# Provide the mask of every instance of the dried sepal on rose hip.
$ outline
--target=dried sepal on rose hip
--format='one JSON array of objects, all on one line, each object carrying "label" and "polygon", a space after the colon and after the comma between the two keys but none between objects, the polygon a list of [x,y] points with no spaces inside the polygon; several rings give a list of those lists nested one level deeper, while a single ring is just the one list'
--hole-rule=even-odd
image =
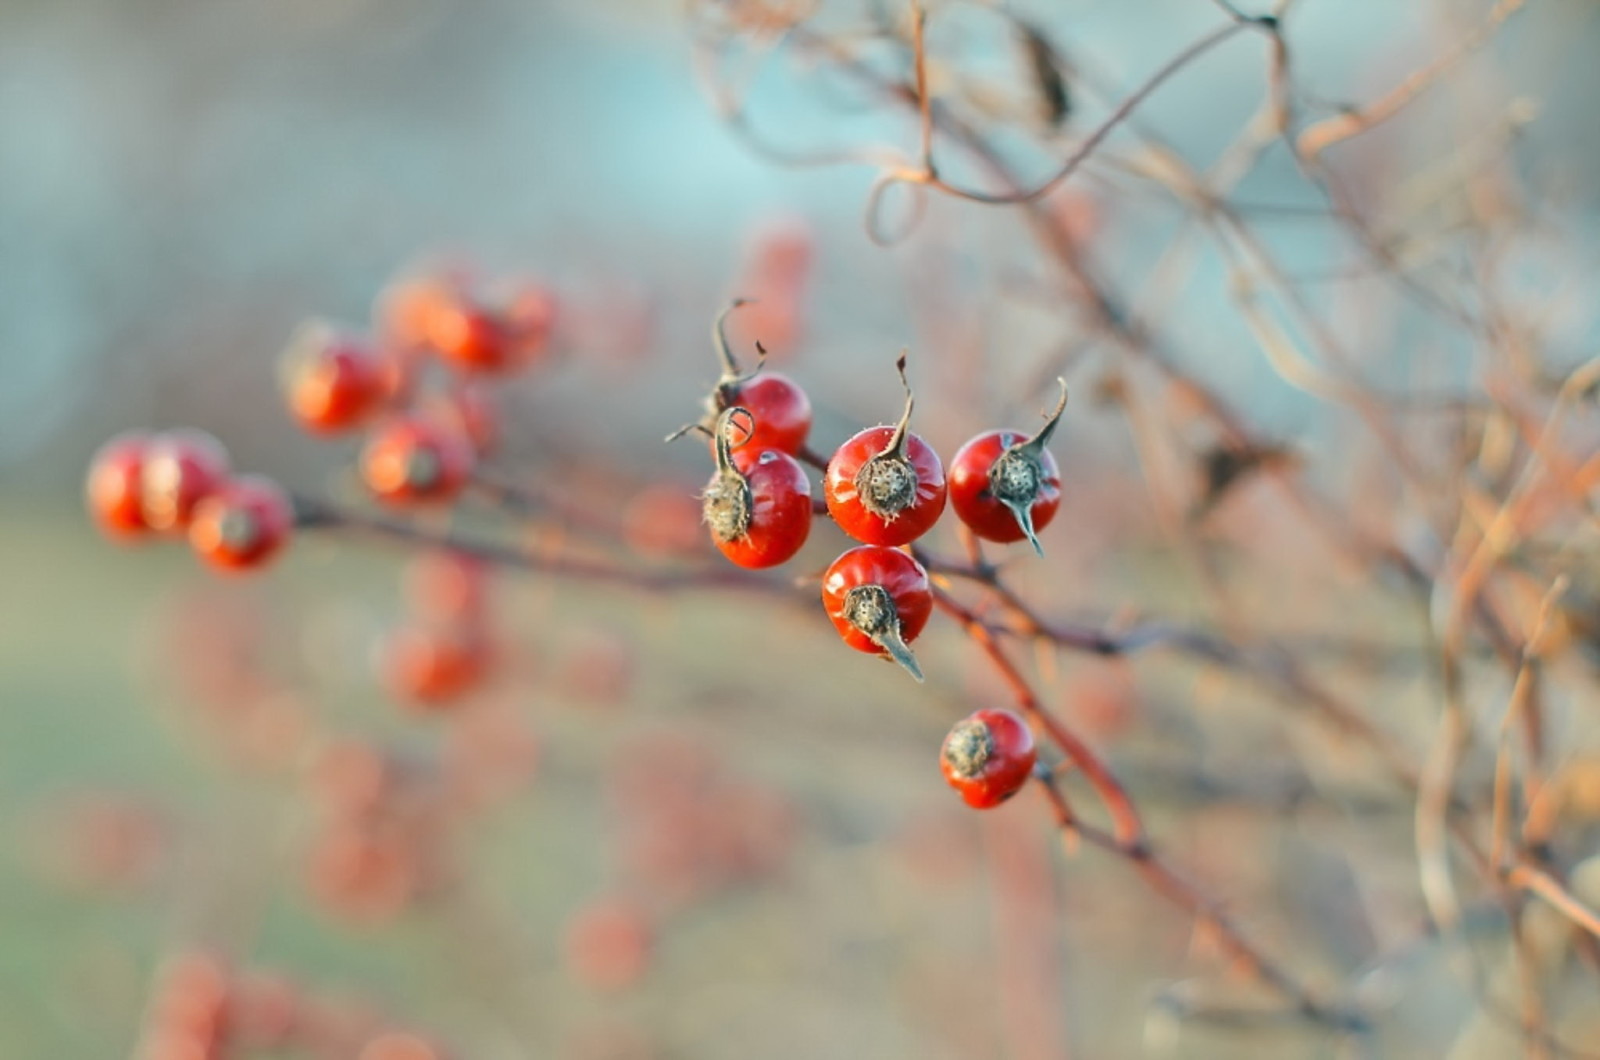
[{"label": "dried sepal on rose hip", "polygon": [[944,471],[936,451],[908,428],[915,401],[905,373],[906,357],[903,352],[896,364],[907,393],[904,409],[898,424],[868,428],[857,433],[838,448],[829,461],[824,480],[824,494],[829,512],[846,535],[874,545],[897,546],[916,540],[936,523],[946,504],[947,489]]},{"label": "dried sepal on rose hip", "polygon": [[822,598],[827,613],[847,645],[859,651],[892,659],[920,682],[924,677],[909,645],[924,629],[932,610],[932,594],[926,570],[914,558],[897,549],[865,544],[845,552],[823,573]]},{"label": "dried sepal on rose hip", "polygon": [[[755,570],[782,564],[798,552],[809,536],[812,514],[810,484],[803,468],[791,455],[775,449],[753,449],[749,441],[760,425],[743,406],[724,410],[716,420],[713,443],[717,467],[702,495],[704,519],[710,529],[713,543],[732,563]],[[735,450],[732,435],[743,430],[746,436]]]},{"label": "dried sepal on rose hip", "polygon": [[1024,720],[1008,710],[985,709],[976,712],[956,724],[946,737],[941,750],[941,768],[946,781],[959,792],[967,805],[980,809],[992,808],[1012,797],[1030,778],[1037,760],[1033,734]]},{"label": "dried sepal on rose hip", "polygon": [[1027,539],[1041,556],[1043,552],[1037,536],[1054,517],[1061,503],[1060,476],[1056,461],[1045,447],[1058,425],[1068,398],[1064,380],[1059,380],[1062,395],[1047,422],[1032,438],[1011,430],[990,430],[971,439],[956,453],[950,467],[950,501],[959,519],[981,538],[1002,544]]},{"label": "dried sepal on rose hip", "polygon": [[373,415],[385,402],[391,390],[390,370],[378,349],[364,338],[338,329],[323,321],[312,321],[302,326],[291,339],[280,360],[281,383],[290,414],[304,429],[321,434],[331,434],[353,429]]},{"label": "dried sepal on rose hip", "polygon": [[460,432],[440,423],[419,417],[396,418],[380,427],[368,438],[360,456],[359,469],[364,484],[382,502],[397,505],[451,501],[466,486],[475,465],[475,456],[471,445]]},{"label": "dried sepal on rose hip", "polygon": [[211,567],[224,571],[247,571],[262,568],[277,555],[288,541],[294,527],[294,509],[290,496],[275,482],[262,476],[244,475],[231,480],[205,498],[196,507],[187,533],[194,552]]},{"label": "dried sepal on rose hip", "polygon": [[152,438],[143,432],[127,432],[113,437],[101,446],[92,457],[85,483],[85,502],[92,519],[106,536],[117,541],[134,541],[149,534],[151,529],[144,516],[142,494],[143,469]]},{"label": "dried sepal on rose hip", "polygon": [[225,483],[230,470],[230,459],[223,444],[209,433],[197,429],[183,428],[159,433],[146,449],[140,477],[140,501],[143,518],[149,527],[157,532],[182,534],[187,529],[197,503]]},{"label": "dried sepal on rose hip", "polygon": [[770,449],[794,455],[804,450],[812,419],[812,408],[808,396],[798,383],[780,373],[763,371],[760,364],[749,373],[742,372],[731,351],[725,328],[726,317],[735,309],[752,303],[745,299],[736,299],[718,315],[713,328],[713,338],[722,366],[722,374],[706,401],[706,414],[696,426],[712,431],[718,418],[730,408],[745,408],[754,419],[753,431],[743,444],[755,451]]}]

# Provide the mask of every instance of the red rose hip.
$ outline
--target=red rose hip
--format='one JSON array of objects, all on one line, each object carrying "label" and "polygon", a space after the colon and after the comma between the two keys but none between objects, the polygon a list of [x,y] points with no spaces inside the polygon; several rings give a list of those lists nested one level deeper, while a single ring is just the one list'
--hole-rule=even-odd
[{"label": "red rose hip", "polygon": [[[906,544],[921,536],[936,523],[947,502],[947,487],[942,464],[931,446],[907,429],[914,402],[908,382],[906,404],[899,424],[865,429],[842,444],[829,461],[824,480],[824,493],[829,513],[847,535],[870,544],[889,546]],[[905,355],[896,363],[905,382]]]},{"label": "red rose hip", "polygon": [[376,431],[369,439],[360,457],[360,474],[368,489],[382,502],[397,505],[447,501],[454,498],[466,485],[475,463],[471,445],[460,433],[435,422],[418,418],[396,419]]},{"label": "red rose hip", "polygon": [[750,424],[752,436],[758,424],[742,406],[725,410],[717,419],[715,443],[717,469],[702,495],[704,519],[710,528],[714,545],[730,560],[741,567],[757,569],[779,565],[796,554],[808,538],[812,515],[809,479],[794,457],[775,449],[753,450],[747,440],[735,451],[729,435],[740,429],[739,418]]},{"label": "red rose hip", "polygon": [[294,515],[291,499],[277,483],[260,476],[240,476],[204,498],[196,507],[188,532],[190,544],[199,557],[215,569],[226,571],[242,571],[260,568],[273,559],[287,542],[292,532]]},{"label": "red rose hip", "polygon": [[188,527],[196,506],[202,499],[222,486],[229,474],[230,462],[225,448],[213,435],[196,429],[179,429],[158,434],[146,451],[140,482],[142,512],[147,525],[160,532],[182,532]]},{"label": "red rose hip", "polygon": [[1024,720],[1009,710],[979,710],[956,724],[946,737],[941,752],[941,768],[946,781],[959,792],[967,805],[980,809],[993,808],[1011,797],[1030,779],[1036,760],[1036,750],[1032,733]]},{"label": "red rose hip", "polygon": [[713,337],[724,371],[707,402],[708,416],[701,426],[710,426],[710,420],[736,405],[745,408],[754,419],[754,426],[744,445],[755,452],[772,448],[795,456],[805,447],[813,416],[811,403],[803,388],[783,374],[762,371],[760,367],[749,373],[742,373],[731,352],[725,329],[726,317],[735,309],[751,303],[737,298],[718,316],[713,329]]},{"label": "red rose hip", "polygon": [[131,541],[147,534],[151,529],[144,516],[142,501],[142,474],[151,439],[144,433],[128,432],[109,439],[92,457],[85,485],[85,502],[91,517],[106,536],[114,540]]},{"label": "red rose hip", "polygon": [[1068,394],[1062,381],[1061,399],[1048,421],[1031,439],[1016,431],[996,430],[973,437],[957,453],[950,467],[950,501],[959,519],[979,537],[1002,544],[1027,539],[1041,556],[1043,551],[1036,535],[1053,519],[1061,503],[1060,474],[1054,457],[1045,447],[1059,422]]},{"label": "red rose hip", "polygon": [[923,680],[921,670],[908,645],[924,629],[932,609],[932,594],[926,570],[913,558],[900,550],[869,544],[849,550],[836,559],[823,575],[822,596],[825,610],[847,645],[861,652],[892,658],[918,681]]},{"label": "red rose hip", "polygon": [[290,414],[308,431],[326,435],[357,427],[384,403],[390,390],[389,368],[378,351],[358,336],[342,333],[324,323],[315,322],[300,329],[283,354],[283,385]]}]

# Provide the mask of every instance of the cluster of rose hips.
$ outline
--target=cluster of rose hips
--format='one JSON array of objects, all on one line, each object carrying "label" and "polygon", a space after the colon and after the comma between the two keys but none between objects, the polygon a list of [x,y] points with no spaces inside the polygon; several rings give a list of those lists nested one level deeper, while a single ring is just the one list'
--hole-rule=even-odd
[{"label": "cluster of rose hips", "polygon": [[[549,349],[555,316],[554,299],[546,289],[533,283],[477,284],[462,274],[451,274],[396,283],[380,302],[371,335],[318,322],[306,324],[291,341],[282,361],[284,394],[290,415],[308,431],[329,436],[371,426],[358,462],[361,479],[373,497],[392,506],[449,502],[466,487],[480,453],[492,444],[496,429],[493,406],[472,379],[500,376],[531,363]],[[218,570],[246,570],[262,567],[284,548],[295,524],[295,506],[283,487],[260,476],[232,476],[225,448],[207,433],[184,429],[153,435],[129,433],[110,440],[93,458],[86,487],[89,512],[108,535],[125,542],[153,535],[186,534],[197,553]],[[449,380],[423,397],[420,384],[430,360],[447,370]]]},{"label": "cluster of rose hips", "polygon": [[257,475],[233,475],[227,450],[211,435],[194,429],[179,429],[152,435],[138,432],[123,433],[107,442],[93,458],[86,486],[88,508],[106,535],[125,542],[160,536],[186,536],[196,554],[215,569],[230,571],[260,567],[277,554],[288,540],[294,524],[294,508],[290,496],[274,481]]},{"label": "cluster of rose hips", "polygon": [[[969,440],[956,454],[948,475],[935,449],[909,428],[914,404],[903,355],[897,363],[907,396],[899,422],[858,431],[824,462],[807,447],[813,411],[801,386],[777,372],[741,371],[726,340],[725,318],[743,299],[719,316],[714,331],[723,369],[699,427],[711,435],[715,472],[702,494],[702,515],[716,547],[736,565],[762,569],[786,562],[806,544],[814,512],[811,485],[800,457],[822,469],[824,508],[843,532],[862,543],[838,556],[821,577],[824,609],[848,646],[894,660],[920,681],[922,672],[910,646],[926,626],[935,600],[926,570],[906,548],[936,525],[948,502],[972,535],[999,543],[1037,540],[1061,505],[1059,470],[1046,445],[1060,420],[1066,394],[1039,432],[991,430]],[[483,286],[458,273],[396,283],[381,300],[371,335],[313,322],[299,331],[284,357],[284,387],[290,413],[307,429],[321,435],[368,429],[359,460],[360,478],[374,498],[391,506],[413,506],[452,502],[471,481],[479,457],[494,441],[494,414],[473,381],[501,376],[539,360],[551,349],[556,303],[546,288],[530,283]],[[183,530],[204,559],[228,571],[259,567],[283,548],[296,519],[289,495],[270,480],[229,476],[227,455],[215,440],[196,431],[176,431],[156,436],[123,435],[97,453],[88,480],[89,505],[97,521],[117,538]],[[475,618],[458,615],[398,632],[386,665],[392,682],[405,697],[422,702],[450,701],[477,682],[485,669],[485,639]],[[1014,741],[987,728],[969,753],[945,756],[946,775],[974,805],[991,802],[967,787],[992,785],[998,762],[1015,756]],[[421,395],[429,364],[441,370],[447,382]]]},{"label": "cluster of rose hips", "polygon": [[[894,660],[920,682],[921,670],[909,646],[924,629],[933,609],[933,595],[926,568],[904,549],[934,527],[949,501],[962,523],[977,537],[1003,544],[1026,539],[1042,554],[1037,535],[1054,517],[1061,501],[1059,469],[1046,446],[1065,407],[1066,391],[1045,426],[1031,436],[1019,431],[990,430],[971,439],[955,454],[948,480],[940,457],[926,441],[909,429],[914,404],[903,353],[897,364],[907,397],[898,423],[862,429],[839,446],[825,464],[822,487],[826,510],[844,533],[862,543],[839,556],[822,575],[822,602],[844,642],[854,649]],[[716,547],[734,564],[751,568],[773,567],[793,557],[808,539],[813,510],[810,481],[798,457],[822,464],[806,447],[812,418],[810,401],[798,383],[776,372],[740,372],[724,333],[725,310],[714,330],[724,372],[707,400],[707,419],[696,425],[710,433],[716,469],[703,493],[704,518]],[[1035,753],[1024,722],[1005,712],[981,711],[956,727],[946,742],[943,763],[946,777],[973,806],[993,806],[1019,789],[1031,773]]]}]

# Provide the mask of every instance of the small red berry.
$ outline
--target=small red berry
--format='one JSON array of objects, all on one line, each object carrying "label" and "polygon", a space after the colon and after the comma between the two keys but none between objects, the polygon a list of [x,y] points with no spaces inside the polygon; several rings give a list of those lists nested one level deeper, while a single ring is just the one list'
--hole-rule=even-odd
[{"label": "small red berry", "polygon": [[441,706],[458,699],[481,683],[488,669],[490,658],[488,644],[481,633],[465,629],[452,629],[430,626],[415,626],[401,629],[392,634],[381,657],[384,678],[391,690],[401,698],[426,706]]},{"label": "small red berry", "polygon": [[141,477],[141,503],[144,519],[151,528],[163,532],[181,532],[188,527],[196,506],[202,499],[222,486],[229,474],[230,462],[225,447],[213,436],[201,430],[179,429],[158,434],[147,449]]},{"label": "small red berry", "polygon": [[115,540],[132,540],[144,535],[151,529],[145,518],[142,503],[142,473],[151,438],[143,433],[130,432],[116,436],[100,447],[91,460],[85,487],[86,504],[92,518],[106,535]]},{"label": "small red berry", "polygon": [[760,367],[748,374],[742,373],[733,357],[725,332],[726,317],[734,309],[751,303],[741,299],[735,301],[718,316],[712,334],[723,366],[723,373],[708,401],[708,421],[735,405],[747,409],[756,422],[744,445],[757,452],[772,448],[793,455],[804,449],[812,420],[811,402],[802,387],[780,373],[761,371]]},{"label": "small red berry", "polygon": [[993,430],[970,439],[955,455],[950,468],[950,501],[958,517],[980,538],[1008,544],[1026,538],[1042,556],[1042,549],[1036,536],[1054,517],[1061,503],[1060,476],[1054,456],[1044,447],[1058,424],[1066,403],[1066,388],[1063,381],[1060,401],[1046,424],[1031,439],[1015,431]]},{"label": "small red berry", "polygon": [[433,306],[425,319],[427,343],[447,363],[468,373],[501,374],[521,367],[547,350],[555,325],[556,301],[548,290],[526,282],[489,297],[482,297],[459,285],[450,297]]},{"label": "small red berry", "polygon": [[329,435],[353,428],[368,418],[384,403],[393,385],[390,370],[381,354],[363,339],[318,322],[307,325],[294,337],[283,355],[283,385],[290,413],[306,430]]},{"label": "small red berry", "polygon": [[717,469],[703,493],[703,512],[715,545],[732,562],[746,568],[764,568],[781,564],[797,553],[808,537],[812,515],[809,480],[800,464],[792,456],[775,449],[753,450],[747,440],[739,450],[733,450],[729,435],[738,428],[735,417],[751,422],[749,411],[737,406],[723,412],[717,420],[715,446]]},{"label": "small red berry", "polygon": [[475,462],[471,446],[461,434],[432,421],[411,417],[394,420],[379,429],[369,439],[360,457],[360,474],[369,490],[379,499],[387,503],[401,505],[413,503],[446,501],[455,497],[467,483]]},{"label": "small red berry", "polygon": [[923,630],[932,611],[932,595],[926,570],[913,558],[900,550],[875,545],[863,545],[843,553],[825,572],[822,582],[823,606],[847,645],[861,652],[892,658],[920,682],[923,674],[908,646]]},{"label": "small red berry", "polygon": [[191,546],[202,559],[218,570],[240,571],[260,568],[273,558],[287,542],[294,524],[294,511],[290,497],[278,484],[264,477],[246,475],[232,480],[202,500],[195,508],[188,532]]},{"label": "small red berry", "polygon": [[[907,382],[907,400],[898,425],[867,428],[846,441],[830,459],[824,479],[824,494],[829,513],[847,535],[870,544],[893,546],[912,542],[933,526],[945,507],[947,496],[946,480],[940,458],[927,443],[907,430],[914,400]],[[905,355],[897,363],[905,382]]]},{"label": "small red berry", "polygon": [[967,805],[980,809],[991,808],[1009,799],[1024,785],[1032,774],[1036,759],[1036,751],[1032,732],[1022,719],[1010,711],[989,709],[978,711],[956,724],[945,739],[941,753],[941,769],[948,783],[959,792]]}]

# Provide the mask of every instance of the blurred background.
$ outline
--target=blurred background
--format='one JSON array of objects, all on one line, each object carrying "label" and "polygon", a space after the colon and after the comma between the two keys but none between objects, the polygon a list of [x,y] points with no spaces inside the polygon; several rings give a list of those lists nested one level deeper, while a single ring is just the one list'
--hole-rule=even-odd
[{"label": "blurred background", "polygon": [[[890,247],[875,245],[862,218],[875,171],[861,164],[781,166],[728,126],[707,90],[707,9],[619,0],[2,0],[0,11],[0,903],[0,1057],[130,1056],[164,988],[219,961],[242,990],[321,1022],[330,1056],[389,1028],[454,1057],[1337,1055],[1316,1032],[1169,1026],[1172,984],[1228,976],[1227,961],[1111,858],[1062,855],[1038,805],[964,813],[932,765],[945,728],[997,690],[948,630],[926,640],[927,687],[843,649],[813,608],[719,593],[650,598],[513,573],[492,583],[501,665],[467,709],[443,715],[400,706],[372,670],[405,603],[403,550],[308,534],[268,579],[218,582],[178,549],[112,547],[82,517],[82,476],[93,450],[117,431],[195,425],[221,437],[236,462],[307,493],[350,500],[354,443],[304,437],[278,398],[278,354],[309,316],[364,325],[391,279],[442,262],[548,281],[563,303],[560,362],[503,386],[499,476],[572,493],[615,525],[651,483],[689,499],[710,469],[698,444],[661,445],[717,378],[707,327],[731,296],[748,293],[773,245],[801,248],[803,283],[736,338],[743,358],[761,338],[815,400],[819,448],[899,412],[893,354],[909,346],[925,433],[946,456],[977,428],[1034,423],[1064,371],[1075,393],[1058,445],[1071,497],[1025,585],[1053,615],[1099,621],[1140,610],[1206,620],[1202,589],[1171,537],[1159,493],[1194,491],[1196,469],[1149,458],[1119,407],[1092,396],[1119,373],[1118,353],[1057,288],[1013,213],[940,198]],[[1372,795],[1371,763],[1339,759],[1321,736],[1191,660],[1040,660],[1049,695],[1145,792],[1163,845],[1313,980],[1343,984],[1419,925],[1407,806]],[[1451,237],[1450,195],[1430,196],[1432,167],[1487,151],[1524,211],[1494,241],[1502,304],[1532,307],[1558,366],[1593,355],[1599,4],[1533,4],[1451,88],[1340,154],[1341,173],[1362,208]],[[1272,373],[1228,295],[1237,275],[1120,136],[1051,202],[1131,312],[1152,315],[1176,359],[1303,459],[1313,480],[1355,496],[1385,473],[1380,450],[1350,443],[1352,423]],[[936,87],[961,96],[1027,180],[1044,175],[1120,96],[1225,16],[1205,0],[1012,4],[1068,57],[1075,110],[1058,129],[1043,123],[1012,24],[984,5],[932,5]],[[1234,197],[1371,381],[1457,395],[1472,388],[1487,351],[1388,289],[1285,154],[1267,151]],[[1482,19],[1482,4],[1302,0],[1289,23],[1297,84],[1321,114],[1374,96]],[[1270,495],[1242,490],[1211,528],[1248,569],[1238,591],[1256,603],[1303,591],[1294,614],[1252,612],[1292,634],[1361,614],[1373,636],[1404,646],[1409,628],[1362,572],[1336,573]],[[915,148],[915,120],[850,80],[780,56],[757,38],[716,69],[743,88],[760,139],[805,154],[862,142]],[[1138,120],[1198,168],[1214,164],[1263,99],[1264,46],[1247,33],[1185,69]],[[1377,1055],[1441,1055],[1476,1011],[1446,953],[1411,954]],[[1420,668],[1396,664],[1383,714],[1405,741],[1426,722]],[[892,5],[824,4],[812,26],[898,25]],[[845,540],[828,526],[793,567],[813,577]],[[1432,250],[1437,275],[1471,271],[1476,245]],[[682,505],[638,519],[684,542]],[[480,510],[465,525],[516,538],[517,527]],[[1179,422],[1183,395],[1163,394],[1146,411]],[[911,218],[909,199],[890,193],[887,226]],[[295,1055],[266,1030],[253,1056]],[[1490,1030],[1463,1055],[1506,1055]],[[1244,775],[1262,790],[1223,792],[1216,779]],[[951,179],[982,179],[954,156]]]}]

